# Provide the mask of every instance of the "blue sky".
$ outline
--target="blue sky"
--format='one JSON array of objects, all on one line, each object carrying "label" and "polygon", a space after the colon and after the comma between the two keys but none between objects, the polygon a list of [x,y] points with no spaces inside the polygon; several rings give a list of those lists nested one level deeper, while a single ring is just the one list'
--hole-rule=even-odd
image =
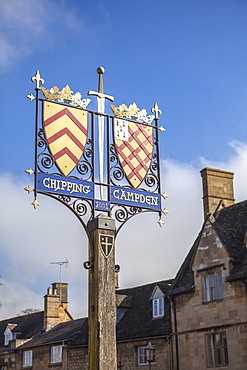
[{"label": "blue sky", "polygon": [[[166,206],[170,211],[163,229],[156,229],[156,220],[152,215],[135,220],[120,233],[119,240],[118,264],[122,265],[121,279],[124,286],[128,286],[173,277],[198,232],[202,222],[201,186],[200,171],[203,167],[217,166],[221,169],[236,172],[236,201],[247,198],[244,183],[247,178],[246,166],[247,140],[247,2],[243,0],[136,0],[82,1],[28,0],[24,2],[11,0],[0,3],[0,71],[1,76],[0,127],[1,147],[0,151],[1,201],[0,273],[5,284],[2,288],[2,315],[13,314],[8,305],[17,299],[17,291],[24,290],[30,299],[30,305],[42,306],[41,297],[50,283],[58,279],[58,272],[49,262],[67,257],[71,263],[64,273],[64,279],[70,283],[72,312],[76,316],[86,313],[86,274],[80,266],[87,257],[86,239],[76,220],[52,201],[42,198],[42,210],[33,211],[30,205],[31,199],[23,190],[23,185],[32,185],[24,170],[34,164],[34,115],[35,103],[28,100],[25,95],[32,93],[35,86],[30,79],[38,68],[47,88],[57,85],[61,88],[68,84],[73,91],[80,91],[85,99],[89,89],[96,90],[98,77],[96,70],[99,65],[105,67],[104,82],[105,93],[115,96],[115,105],[136,103],[140,109],[150,110],[156,100],[162,112],[159,123],[167,129],[160,136],[163,190],[170,194]],[[181,239],[173,234],[181,222],[184,226]],[[83,310],[75,304],[79,286],[82,293],[81,303]],[[150,257],[150,243],[157,245],[156,252]],[[70,257],[67,248],[68,244],[74,244],[74,251]],[[61,230],[61,222],[69,225],[67,234]],[[132,261],[139,258],[139,266],[137,272]],[[88,108],[96,110],[95,97]],[[139,236],[143,225],[147,225],[145,235]],[[158,260],[164,261],[159,269],[156,265]],[[29,272],[24,266],[30,260]],[[21,297],[18,307],[24,307]],[[105,110],[110,113],[108,102]],[[146,275],[147,265],[151,273]],[[185,223],[181,217],[189,218]],[[139,245],[134,252],[133,245]]]}]

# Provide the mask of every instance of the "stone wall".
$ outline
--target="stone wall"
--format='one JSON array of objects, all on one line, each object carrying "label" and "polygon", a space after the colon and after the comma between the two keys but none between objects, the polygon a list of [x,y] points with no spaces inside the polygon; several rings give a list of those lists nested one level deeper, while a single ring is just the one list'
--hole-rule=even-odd
[{"label": "stone wall", "polygon": [[[180,370],[194,369],[198,369],[202,370],[207,368],[206,353],[207,353],[205,336],[214,333],[225,333],[227,342],[229,362],[227,369],[247,369],[247,308],[245,284],[239,280],[231,282],[226,281],[228,275],[231,267],[231,259],[211,226],[210,222],[207,222],[203,231],[202,236],[195,255],[192,269],[194,274],[195,286],[194,292],[179,295],[175,298],[177,319],[179,356]],[[222,298],[206,302],[205,295],[204,276],[211,273],[217,273],[222,272],[224,297]],[[173,328],[174,326],[174,317],[173,319]]]},{"label": "stone wall", "polygon": [[121,362],[122,368],[124,370],[133,370],[135,369],[146,368],[146,366],[138,365],[138,357],[137,359],[138,351],[138,347],[143,347],[147,345],[149,341],[155,348],[156,363],[152,364],[152,368],[153,370],[157,369],[168,370],[170,369],[170,353],[172,349],[170,345],[169,339],[163,338],[158,339],[150,338],[145,340],[124,342],[117,344],[117,363]]}]

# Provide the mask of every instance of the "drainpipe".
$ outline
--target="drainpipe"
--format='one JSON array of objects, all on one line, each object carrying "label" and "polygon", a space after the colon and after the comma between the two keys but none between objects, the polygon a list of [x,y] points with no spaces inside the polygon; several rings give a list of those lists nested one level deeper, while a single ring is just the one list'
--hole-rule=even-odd
[{"label": "drainpipe", "polygon": [[[175,342],[175,348],[176,366],[176,370],[179,370],[179,361],[178,344],[177,326],[177,320],[176,307],[176,303],[173,297],[174,296],[169,296],[168,298],[171,304],[174,318],[174,324]],[[173,330],[172,333],[173,335]]]},{"label": "drainpipe", "polygon": [[242,278],[242,282],[245,284],[246,296],[246,301],[247,299],[247,280],[243,279]]},{"label": "drainpipe", "polygon": [[65,342],[64,340],[62,345],[63,349],[63,354],[62,369],[67,370],[68,368],[68,357],[67,350],[68,352],[67,345],[66,346]]},{"label": "drainpipe", "polygon": [[174,369],[173,356],[173,350],[172,339],[172,335],[170,335],[168,341],[169,339],[169,344],[170,360],[170,370],[173,370]]}]

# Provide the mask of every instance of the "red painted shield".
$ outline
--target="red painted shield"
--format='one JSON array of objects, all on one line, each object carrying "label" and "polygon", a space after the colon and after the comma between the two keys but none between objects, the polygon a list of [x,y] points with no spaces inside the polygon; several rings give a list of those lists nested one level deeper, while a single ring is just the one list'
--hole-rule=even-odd
[{"label": "red painted shield", "polygon": [[88,122],[87,111],[50,102],[44,100],[43,107],[43,125],[49,149],[55,160],[57,166],[63,175],[68,176],[79,162],[85,148],[88,132]]}]

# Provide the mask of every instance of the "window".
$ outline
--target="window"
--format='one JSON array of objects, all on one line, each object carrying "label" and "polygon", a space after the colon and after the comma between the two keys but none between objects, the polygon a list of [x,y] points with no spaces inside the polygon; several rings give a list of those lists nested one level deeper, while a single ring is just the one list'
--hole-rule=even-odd
[{"label": "window", "polygon": [[[146,361],[145,348],[143,347],[139,347],[138,350],[138,365],[146,365],[148,364],[147,359]],[[151,363],[155,363],[155,351],[154,354],[154,361]]]},{"label": "window", "polygon": [[23,354],[22,365],[23,367],[32,366],[32,350],[28,350],[30,351],[24,351]]},{"label": "window", "polygon": [[153,317],[157,317],[164,316],[164,298],[160,298],[156,299],[153,299]]},{"label": "window", "polygon": [[55,346],[51,347],[51,363],[63,362],[62,361],[62,347],[61,345],[59,346]]},{"label": "window", "polygon": [[10,340],[12,340],[12,334],[10,333],[6,333],[5,335],[5,339],[4,344],[7,345],[8,345]]},{"label": "window", "polygon": [[223,287],[223,283],[222,274],[221,272],[217,272],[204,276],[204,281],[205,301],[208,302],[213,301],[215,300],[224,298]]},{"label": "window", "polygon": [[218,367],[228,365],[228,358],[227,343],[226,334],[224,333],[214,333],[210,335],[206,335],[207,360],[207,367]]},{"label": "window", "polygon": [[13,339],[13,335],[9,327],[7,326],[4,333],[4,345],[8,345],[10,341],[11,340]]}]

